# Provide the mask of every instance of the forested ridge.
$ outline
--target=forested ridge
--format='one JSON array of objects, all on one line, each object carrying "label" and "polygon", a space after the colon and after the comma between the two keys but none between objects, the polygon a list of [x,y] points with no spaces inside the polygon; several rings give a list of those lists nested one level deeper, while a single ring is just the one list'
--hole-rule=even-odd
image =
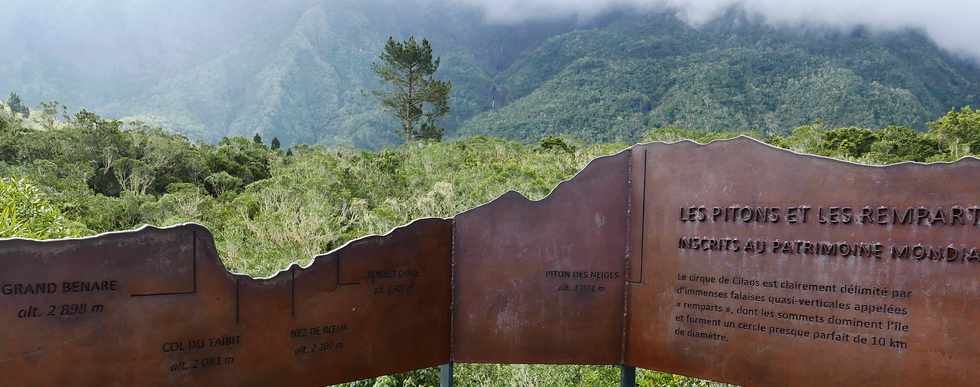
[{"label": "forested ridge", "polygon": [[958,59],[934,47],[927,38],[912,31],[876,34],[860,29],[846,31],[776,28],[761,24],[738,12],[733,12],[696,29],[665,13],[614,18],[600,28],[565,33],[550,39],[517,61],[501,78],[513,101],[494,111],[481,113],[464,124],[460,132],[492,134],[533,141],[544,135],[570,134],[584,139],[634,141],[652,128],[681,127],[704,130],[752,130],[784,135],[791,128],[821,120],[831,126],[883,127],[893,124],[923,130],[929,120],[951,108],[977,103],[980,78],[972,61]]},{"label": "forested ridge", "polygon": [[[227,136],[278,138],[285,144],[322,144],[374,149],[401,142],[371,92],[381,87],[371,68],[389,35],[428,37],[442,62],[437,77],[452,81],[451,114],[441,121],[450,138],[478,134],[535,142],[548,135],[569,135],[588,142],[635,142],[651,129],[670,127],[727,131],[752,130],[785,134],[789,129],[821,119],[831,127],[855,125],[874,128],[898,125],[925,131],[927,122],[956,107],[980,105],[980,68],[975,61],[941,49],[921,31],[912,29],[881,31],[866,28],[773,26],[736,8],[696,27],[669,11],[616,11],[585,19],[566,17],[502,24],[486,22],[478,10],[460,2],[412,1],[295,0],[245,7],[228,0],[200,4],[190,0],[169,2],[166,11],[150,7],[142,13],[127,14],[127,8],[94,0],[83,0],[34,10],[29,1],[12,3],[21,20],[0,31],[10,61],[0,67],[0,92],[17,91],[30,106],[53,100],[115,118],[137,119],[184,133],[192,139],[216,142]],[[161,20],[153,15],[172,11],[177,17]],[[144,30],[143,25],[155,26],[163,35]],[[77,18],[82,14],[99,15],[93,20]],[[33,25],[50,27],[37,34]]]}]

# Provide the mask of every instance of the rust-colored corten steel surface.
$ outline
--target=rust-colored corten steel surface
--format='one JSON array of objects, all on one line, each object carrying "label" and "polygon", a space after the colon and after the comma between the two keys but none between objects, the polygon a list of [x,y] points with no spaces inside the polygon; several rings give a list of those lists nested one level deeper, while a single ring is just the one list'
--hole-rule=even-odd
[{"label": "rust-colored corten steel surface", "polygon": [[292,267],[264,281],[228,273],[219,261],[210,235],[205,228],[193,225],[111,234],[89,239],[42,242],[16,240],[0,241],[0,344],[0,370],[6,386],[187,386],[320,386],[441,364],[449,361],[451,221],[427,218],[393,231],[390,235],[360,239],[334,252],[317,258],[309,268]]},{"label": "rust-colored corten steel surface", "polygon": [[459,215],[455,219],[454,244],[454,361],[462,362],[619,364],[622,356],[624,260],[627,238],[628,151],[595,160],[571,181],[560,184],[550,196],[539,202],[532,202],[516,193],[509,193],[486,205]]},{"label": "rust-colored corten steel surface", "polygon": [[626,364],[750,386],[970,386],[980,381],[980,306],[980,232],[978,228],[980,161],[969,159],[947,165],[904,164],[885,167],[870,167],[790,153],[743,138],[701,146],[691,143],[634,146],[633,171],[644,170],[633,186],[632,226],[643,229],[630,256],[633,268],[629,294]]},{"label": "rust-colored corten steel surface", "polygon": [[490,363],[626,364],[748,386],[816,386],[975,385],[980,378],[980,190],[980,161],[972,158],[951,164],[870,167],[788,152],[744,138],[712,143],[649,144],[596,160],[542,201],[530,201],[515,192],[449,219],[423,219],[383,235],[364,238],[317,258],[309,268],[292,267],[266,280],[229,274],[219,260],[209,231],[196,225],[108,234],[90,239],[45,241],[0,240],[0,373],[9,386],[90,385],[113,386],[321,386],[437,365],[448,361]]}]

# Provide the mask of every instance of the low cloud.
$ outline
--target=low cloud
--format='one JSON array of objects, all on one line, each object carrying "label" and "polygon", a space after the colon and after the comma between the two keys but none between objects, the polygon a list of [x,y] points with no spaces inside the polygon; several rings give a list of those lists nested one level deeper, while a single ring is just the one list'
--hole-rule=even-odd
[{"label": "low cloud", "polygon": [[941,46],[953,52],[966,54],[975,58],[980,58],[980,1],[974,0],[934,0],[930,1],[914,0],[458,0],[481,8],[489,22],[507,23],[559,16],[576,16],[587,18],[617,8],[632,8],[638,10],[674,10],[689,23],[697,25],[712,19],[728,8],[737,5],[754,14],[762,16],[766,21],[774,25],[797,25],[824,26],[845,28],[861,26],[884,31],[911,28],[922,29]]}]

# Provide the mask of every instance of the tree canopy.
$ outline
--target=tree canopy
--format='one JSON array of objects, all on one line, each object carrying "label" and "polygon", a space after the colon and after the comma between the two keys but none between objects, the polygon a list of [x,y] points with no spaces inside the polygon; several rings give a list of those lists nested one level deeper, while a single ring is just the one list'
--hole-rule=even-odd
[{"label": "tree canopy", "polygon": [[388,90],[375,92],[380,97],[383,108],[394,115],[401,123],[401,136],[406,142],[414,140],[425,139],[441,140],[444,130],[437,125],[437,119],[449,113],[449,96],[453,85],[448,81],[436,80],[434,76],[440,65],[440,58],[433,58],[432,49],[428,40],[424,39],[419,43],[413,36],[404,41],[398,41],[390,36],[377,62],[372,64],[372,68],[385,84],[389,86]]},{"label": "tree canopy", "polygon": [[975,110],[967,106],[958,110],[952,110],[945,115],[929,125],[931,131],[935,133],[936,137],[942,144],[948,148],[950,154],[955,158],[970,153],[975,153],[980,152],[980,110]]},{"label": "tree canopy", "polygon": [[67,219],[56,206],[52,204],[39,188],[24,179],[1,178],[0,183],[0,237],[11,236],[18,236],[38,239],[57,238],[82,235],[86,230],[80,224]]},{"label": "tree canopy", "polygon": [[30,111],[28,107],[24,104],[19,96],[15,93],[11,92],[8,97],[6,102],[9,107],[13,112],[18,113],[26,117],[30,116]]}]

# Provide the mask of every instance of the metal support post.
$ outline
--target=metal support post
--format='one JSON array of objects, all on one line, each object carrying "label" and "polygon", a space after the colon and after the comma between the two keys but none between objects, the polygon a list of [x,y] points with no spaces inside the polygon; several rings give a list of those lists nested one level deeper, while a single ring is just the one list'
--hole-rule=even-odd
[{"label": "metal support post", "polygon": [[453,363],[449,362],[440,366],[440,387],[454,387],[453,374]]},{"label": "metal support post", "polygon": [[621,387],[636,387],[636,371],[635,367],[626,365],[621,365]]}]

